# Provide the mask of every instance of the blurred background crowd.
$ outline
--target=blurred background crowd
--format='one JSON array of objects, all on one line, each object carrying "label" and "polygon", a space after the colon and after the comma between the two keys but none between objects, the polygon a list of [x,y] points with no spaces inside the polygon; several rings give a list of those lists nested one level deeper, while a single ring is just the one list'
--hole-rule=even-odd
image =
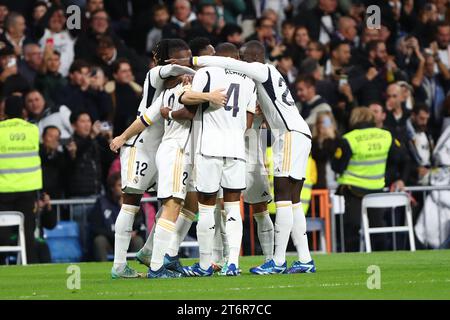
[{"label": "blurred background crowd", "polygon": [[[37,125],[41,136],[40,154],[43,172],[43,188],[37,204],[42,216],[52,211],[49,199],[101,198],[89,210],[88,220],[93,233],[91,245],[97,246],[90,257],[97,260],[104,260],[113,247],[113,224],[120,208],[120,164],[117,157],[108,148],[109,141],[124,130],[135,119],[146,72],[153,66],[152,50],[161,38],[181,38],[187,41],[201,37],[214,46],[222,42],[231,42],[238,46],[249,40],[259,40],[266,46],[267,62],[276,65],[290,87],[300,112],[313,130],[312,158],[316,161],[318,178],[314,189],[336,188],[336,176],[330,165],[339,139],[347,131],[350,112],[357,106],[365,106],[375,112],[377,127],[388,129],[403,147],[399,163],[387,166],[386,186],[401,190],[406,185],[428,185],[434,164],[433,149],[450,122],[450,8],[448,0],[213,0],[59,0],[47,1],[25,0],[0,0],[0,120],[6,103],[23,103],[26,120]],[[132,243],[137,247],[141,244],[155,210],[148,204],[136,224]],[[374,4],[381,8],[381,26],[377,29],[369,29],[365,24],[366,8]],[[73,3],[81,8],[81,29],[68,30],[66,8]],[[47,223],[46,228],[56,224],[56,218]]]}]

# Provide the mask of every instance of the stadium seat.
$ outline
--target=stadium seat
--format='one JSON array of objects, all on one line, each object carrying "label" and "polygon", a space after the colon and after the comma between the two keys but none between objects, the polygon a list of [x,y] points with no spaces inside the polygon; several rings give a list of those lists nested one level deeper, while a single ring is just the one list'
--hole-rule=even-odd
[{"label": "stadium seat", "polygon": [[318,252],[326,253],[325,229],[325,224],[323,219],[319,218],[306,218],[307,232],[311,232],[318,231],[320,232],[320,251]]},{"label": "stadium seat", "polygon": [[[415,251],[415,244],[410,201],[407,193],[401,192],[395,192],[391,193],[377,193],[365,195],[362,201],[362,230],[361,235],[363,235],[366,252],[372,252],[370,234],[388,233],[395,232],[408,232],[409,234],[410,247],[411,251]],[[392,208],[401,207],[405,206],[406,222],[406,226],[378,227],[369,228],[369,222],[367,210],[369,208]]]},{"label": "stadium seat", "polygon": [[44,237],[46,240],[50,250],[52,261],[61,263],[66,262],[80,262],[82,257],[82,252],[80,244],[80,236],[78,224],[72,221],[60,221],[53,230],[44,229]]},{"label": "stadium seat", "polygon": [[24,217],[22,213],[17,211],[2,211],[0,214],[0,227],[5,227],[18,226],[19,230],[18,242],[16,246],[0,246],[0,252],[18,252],[17,264],[21,263],[23,265],[27,265],[26,250],[25,244],[24,227]]}]

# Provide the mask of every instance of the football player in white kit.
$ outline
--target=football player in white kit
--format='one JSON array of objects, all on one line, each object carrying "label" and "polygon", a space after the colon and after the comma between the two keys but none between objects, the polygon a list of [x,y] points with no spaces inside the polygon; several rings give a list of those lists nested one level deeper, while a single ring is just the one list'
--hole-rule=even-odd
[{"label": "football player in white kit", "polygon": [[[138,277],[138,273],[126,264],[126,255],[131,237],[131,230],[134,220],[135,214],[139,211],[142,194],[156,184],[157,174],[155,159],[155,155],[163,134],[163,121],[156,121],[153,125],[142,132],[125,139],[123,135],[116,138],[114,142],[121,140],[121,148],[120,152],[122,187],[124,194],[123,203],[115,224],[114,264],[111,272],[112,278],[133,278]],[[191,52],[184,41],[176,39],[167,39],[161,41],[157,46],[154,53],[157,65],[148,72],[144,83],[143,94],[138,110],[138,116],[144,113],[147,108],[157,99],[164,88],[164,82],[167,78],[187,73],[193,74],[194,70],[185,67],[173,65],[163,65],[168,57],[176,58],[189,57]]]},{"label": "football player in white kit", "polygon": [[[241,49],[241,61],[230,58],[205,56],[201,57],[194,57],[189,60],[185,59],[172,59],[172,63],[190,66],[219,66],[246,74],[255,81],[257,89],[258,99],[265,117],[271,129],[274,139],[272,146],[274,159],[274,187],[276,210],[275,235],[275,247],[273,259],[251,269],[251,273],[260,274],[293,273],[302,273],[315,272],[315,265],[310,255],[306,230],[306,219],[300,201],[300,193],[305,179],[307,162],[311,147],[311,133],[307,124],[301,116],[295,106],[291,93],[282,76],[274,66],[265,63],[265,51],[263,45],[258,41],[248,41]],[[288,270],[286,260],[286,251],[291,231],[294,243],[297,249],[298,259]]]},{"label": "football player in white kit", "polygon": [[[181,265],[178,260],[178,256],[170,257],[166,254],[175,235],[175,225],[186,195],[186,185],[189,180],[192,166],[189,155],[192,120],[197,107],[184,107],[179,101],[179,96],[184,89],[179,79],[173,79],[177,81],[174,88],[164,90],[148,109],[123,132],[119,139],[115,139],[111,144],[111,149],[115,151],[132,136],[137,135],[161,120],[161,113],[166,109],[166,118],[163,137],[156,154],[156,164],[158,172],[158,197],[163,203],[162,213],[156,223],[154,237],[152,244],[152,253],[148,258],[149,271],[146,277],[153,278],[164,278],[179,277],[182,272]],[[189,103],[196,105],[210,101],[220,108],[226,103],[226,96],[220,89],[212,92],[202,93],[188,92],[185,97]],[[176,240],[176,252],[180,244]],[[184,237],[185,233],[179,237]]]},{"label": "football player in white kit", "polygon": [[269,214],[267,207],[268,202],[272,201],[272,197],[270,194],[270,184],[268,178],[268,172],[264,162],[265,147],[267,144],[267,130],[262,128],[264,118],[259,106],[249,120],[251,126],[246,133],[246,183],[247,187],[243,194],[244,202],[249,204],[255,220],[257,224],[257,233],[261,248],[266,261],[270,261],[273,257],[274,243],[274,226]]},{"label": "football player in white kit", "polygon": [[[239,274],[239,257],[242,238],[242,220],[240,210],[240,199],[241,191],[245,189],[245,141],[244,136],[247,125],[247,108],[255,109],[256,100],[255,84],[248,76],[231,70],[217,67],[199,69],[193,79],[192,90],[200,92],[208,92],[216,88],[227,88],[227,102],[224,108],[217,109],[209,104],[203,104],[201,108],[201,122],[193,125],[200,125],[200,135],[197,143],[195,159],[196,180],[199,202],[199,217],[197,227],[197,238],[199,243],[200,261],[192,266],[184,267],[184,271],[187,276],[209,276],[213,275],[212,256],[215,224],[214,213],[216,206],[217,193],[222,186],[224,193],[224,208],[227,214],[226,231],[229,248],[229,257],[226,275],[234,276]],[[228,42],[216,47],[216,55],[238,58],[238,51],[236,47]]]}]

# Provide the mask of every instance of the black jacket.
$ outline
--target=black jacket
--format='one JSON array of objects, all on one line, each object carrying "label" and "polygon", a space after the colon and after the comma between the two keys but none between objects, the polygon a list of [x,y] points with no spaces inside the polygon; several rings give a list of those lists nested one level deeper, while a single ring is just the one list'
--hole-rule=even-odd
[{"label": "black jacket", "polygon": [[56,95],[55,100],[56,105],[66,105],[72,112],[87,111],[91,117],[92,122],[99,120],[103,121],[108,119],[111,114],[112,110],[111,98],[105,91],[98,91],[90,89],[83,91],[78,87],[71,84],[69,84],[62,88],[60,92]]},{"label": "black jacket", "polygon": [[68,168],[67,193],[68,197],[83,197],[95,195],[100,193],[102,189],[102,185],[106,178],[106,174],[113,159],[113,154],[108,149],[108,144],[106,140],[100,137],[93,139],[89,137],[83,138],[75,134],[73,138],[77,146],[77,150],[75,159],[70,159]]},{"label": "black jacket", "polygon": [[[98,198],[93,208],[88,217],[89,226],[90,232],[92,239],[99,235],[103,235],[112,243],[114,243],[114,228],[116,220],[120,210],[121,206],[119,202],[113,200],[111,196],[105,195]],[[134,220],[133,227],[133,231],[145,231],[145,227],[144,222],[142,211],[139,211]]]},{"label": "black jacket", "polygon": [[52,199],[59,199],[64,197],[64,183],[67,165],[69,160],[65,154],[61,151],[57,151],[51,152],[47,151],[43,145],[41,144],[39,154],[40,154],[42,171],[43,177],[43,191],[49,194]]}]

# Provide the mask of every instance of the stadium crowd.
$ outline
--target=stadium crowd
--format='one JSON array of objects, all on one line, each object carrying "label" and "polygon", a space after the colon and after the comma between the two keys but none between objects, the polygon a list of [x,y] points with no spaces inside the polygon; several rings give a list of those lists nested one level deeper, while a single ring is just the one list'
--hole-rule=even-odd
[{"label": "stadium crowd", "polygon": [[[112,250],[114,220],[120,209],[119,159],[107,148],[111,139],[121,133],[135,120],[146,72],[153,66],[152,50],[162,38],[180,38],[188,41],[202,37],[213,46],[228,41],[238,46],[249,40],[260,40],[266,48],[266,59],[275,65],[291,89],[300,113],[311,127],[313,133],[312,156],[317,166],[317,189],[336,188],[336,175],[331,166],[341,136],[349,130],[350,113],[356,106],[364,106],[374,111],[377,127],[389,130],[401,146],[400,160],[387,166],[386,186],[400,191],[407,185],[430,185],[430,172],[434,165],[433,148],[450,123],[450,8],[448,0],[366,0],[169,0],[165,1],[127,0],[90,0],[16,1],[0,0],[0,121],[9,96],[20,97],[28,121],[38,126],[41,137],[40,155],[43,173],[43,188],[38,203],[40,214],[57,214],[49,204],[50,199],[97,198],[96,204],[88,208],[88,220],[92,233],[89,238],[93,258],[103,261]],[[140,247],[155,210],[149,204],[143,207],[144,216],[135,223],[132,247]],[[81,6],[81,29],[67,28],[66,7],[73,4]],[[381,26],[375,30],[365,24],[366,8],[374,4],[381,8]],[[82,213],[74,211],[74,219],[80,222]],[[104,215],[105,210],[113,214]]]}]

